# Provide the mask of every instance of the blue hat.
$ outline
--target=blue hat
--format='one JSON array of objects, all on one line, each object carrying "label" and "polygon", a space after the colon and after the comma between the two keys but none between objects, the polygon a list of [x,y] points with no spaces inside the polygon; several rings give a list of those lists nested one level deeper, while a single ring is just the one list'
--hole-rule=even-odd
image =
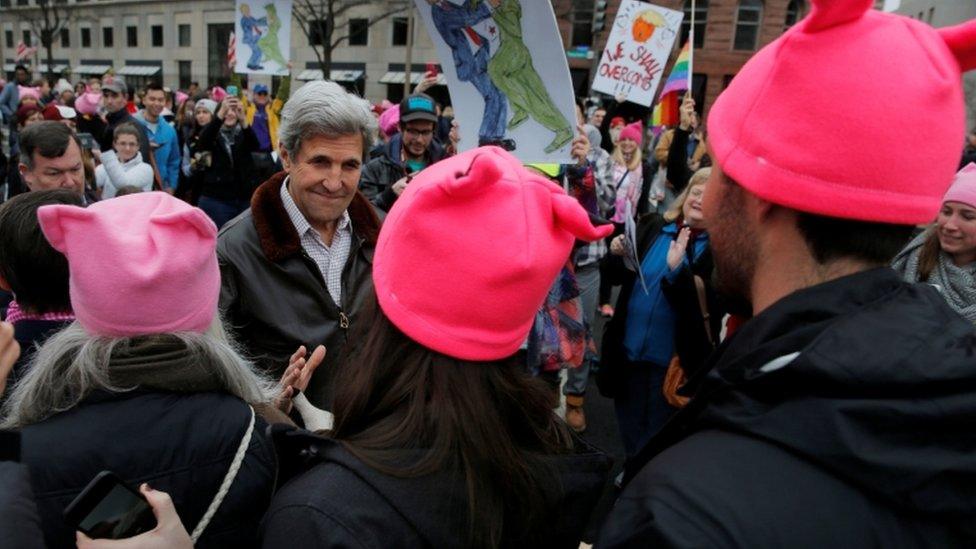
[{"label": "blue hat", "polygon": [[269,89],[267,85],[261,84],[257,84],[254,88],[254,93],[256,94],[265,93],[269,93]]}]

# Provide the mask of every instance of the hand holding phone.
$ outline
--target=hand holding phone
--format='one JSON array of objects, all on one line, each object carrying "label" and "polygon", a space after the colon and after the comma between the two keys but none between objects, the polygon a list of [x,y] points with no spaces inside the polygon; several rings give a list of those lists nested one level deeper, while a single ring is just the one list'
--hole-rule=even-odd
[{"label": "hand holding phone", "polygon": [[235,85],[230,85],[226,88],[226,92],[231,96],[237,96],[239,92],[239,88]]},{"label": "hand holding phone", "polygon": [[137,492],[111,471],[101,471],[67,507],[64,512],[66,521],[91,538],[120,539],[134,536],[154,529],[157,524],[153,511],[145,497]]}]

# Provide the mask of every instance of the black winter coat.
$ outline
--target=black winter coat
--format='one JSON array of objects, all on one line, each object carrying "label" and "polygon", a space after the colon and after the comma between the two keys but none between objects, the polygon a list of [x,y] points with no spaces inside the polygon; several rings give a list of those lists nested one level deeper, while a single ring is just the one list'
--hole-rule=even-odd
[{"label": "black winter coat", "polygon": [[976,547],[976,368],[976,331],[955,313],[932,286],[907,284],[888,268],[877,268],[798,291],[772,305],[733,334],[709,361],[713,368],[694,400],[675,417],[628,466],[623,491],[601,532],[599,547],[899,548]]},{"label": "black winter coat", "polygon": [[312,350],[321,343],[329,350],[325,362],[316,371],[306,392],[310,401],[320,407],[329,407],[332,366],[343,359],[345,345],[350,327],[369,319],[361,319],[364,301],[372,292],[372,259],[380,224],[371,206],[361,194],[357,194],[348,208],[353,232],[352,244],[342,276],[342,303],[335,303],[315,262],[302,248],[299,236],[281,200],[280,190],[286,175],[283,171],[261,185],[254,194],[250,209],[224,226],[218,237],[217,251],[221,274],[220,306],[227,325],[244,347],[246,354],[276,378],[281,375],[290,357],[301,344]]},{"label": "black winter coat", "polygon": [[[75,548],[75,532],[63,519],[63,510],[100,471],[110,470],[135,487],[146,481],[154,488],[169,493],[186,529],[192,532],[215,496],[226,474],[250,420],[248,406],[237,398],[221,393],[170,393],[138,391],[116,394],[100,392],[92,395],[78,406],[22,429],[22,460],[29,468],[48,549]],[[269,440],[263,436],[267,424],[256,416],[253,436],[238,474],[227,495],[197,544],[196,548],[254,547],[256,542],[257,525],[271,498],[275,475],[275,454]]]},{"label": "black winter coat", "polygon": [[20,433],[0,431],[0,544],[6,549],[44,549],[44,539],[27,468],[19,463]]},{"label": "black winter coat", "polygon": [[211,166],[205,169],[196,181],[199,186],[193,194],[221,200],[249,200],[260,181],[256,173],[252,153],[260,149],[256,135],[251,127],[242,128],[236,136],[229,155],[220,134],[224,121],[215,115],[212,121],[202,131],[198,139],[191,149],[191,154],[207,151],[211,153]]},{"label": "black winter coat", "polygon": [[[306,444],[310,450],[303,455],[315,455],[319,464],[285,484],[277,493],[261,526],[262,547],[267,549],[338,548],[433,548],[444,549],[465,547],[468,534],[466,485],[458,475],[448,472],[413,478],[400,478],[380,473],[361,462],[335,441],[298,431],[292,438],[305,439],[288,441],[288,452],[298,456]],[[575,453],[545,458],[558,478],[560,486],[549,494],[550,520],[540,520],[538,526],[545,534],[546,543],[535,547],[577,548],[607,479],[611,465],[609,457],[578,439]],[[511,539],[502,542],[504,547],[525,547]],[[281,442],[276,445],[282,454]]]}]

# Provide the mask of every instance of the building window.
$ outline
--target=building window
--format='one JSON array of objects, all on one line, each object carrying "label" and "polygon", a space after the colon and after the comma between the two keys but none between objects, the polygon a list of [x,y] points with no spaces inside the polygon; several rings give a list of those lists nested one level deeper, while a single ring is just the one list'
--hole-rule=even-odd
[{"label": "building window", "polygon": [[723,76],[723,83],[722,88],[723,90],[727,88],[729,86],[733,79],[735,75],[729,74],[727,74]]},{"label": "building window", "polygon": [[397,17],[392,19],[392,33],[391,46],[407,46],[409,29],[408,19],[403,17]]},{"label": "building window", "polygon": [[17,0],[17,5],[20,6],[24,6],[29,5],[29,0]]},{"label": "building window", "polygon": [[70,48],[70,34],[68,28],[62,28],[60,31],[60,46],[63,48]]},{"label": "building window", "polygon": [[102,29],[103,41],[103,47],[108,48],[114,47],[114,33],[112,27],[103,27]]},{"label": "building window", "polygon": [[316,46],[325,45],[325,37],[328,30],[329,21],[325,20],[315,20],[309,22],[309,46]]},{"label": "building window", "polygon": [[126,26],[127,42],[127,47],[138,47],[138,28],[135,26]]},{"label": "building window", "polygon": [[25,45],[30,46],[32,42],[31,33],[29,30],[23,30],[22,33],[22,40]]},{"label": "building window", "polygon": [[593,40],[593,18],[594,0],[579,0],[573,3],[572,24],[571,47],[584,46],[591,47]]},{"label": "building window", "polygon": [[191,70],[192,62],[190,61],[178,61],[178,70],[179,88],[184,89],[189,88],[192,78]]},{"label": "building window", "polygon": [[207,68],[208,72],[207,79],[210,83],[223,86],[227,84],[231,74],[226,57],[230,36],[235,26],[233,23],[207,25]]},{"label": "building window", "polygon": [[368,19],[360,18],[349,19],[349,36],[348,41],[350,46],[368,46]]},{"label": "building window", "polygon": [[935,7],[931,7],[929,10],[927,17],[927,23],[932,24],[932,23],[934,16],[935,11]]},{"label": "building window", "polygon": [[91,28],[81,28],[80,31],[81,43],[81,47],[86,48],[91,48]]},{"label": "building window", "polygon": [[9,7],[10,5],[10,0],[0,0],[0,7]]},{"label": "building window", "polygon": [[736,13],[736,20],[733,50],[753,51],[758,47],[759,31],[761,26],[763,11],[763,4],[761,0],[740,0]]},{"label": "building window", "polygon": [[792,0],[788,3],[785,22],[785,28],[788,29],[797,23],[806,13],[806,3],[802,0]]},{"label": "building window", "polygon": [[[708,0],[697,0],[695,7],[695,11],[694,48],[702,48],[704,45],[704,41],[707,23],[707,17],[709,4]],[[683,10],[684,12],[684,17],[682,21],[682,27],[680,43],[682,45],[687,42],[691,24],[691,4],[690,0],[686,0]]]},{"label": "building window", "polygon": [[160,25],[152,25],[151,28],[151,43],[152,47],[163,47],[163,27]]},{"label": "building window", "polygon": [[178,43],[179,47],[191,47],[191,24],[180,24],[178,27]]},{"label": "building window", "polygon": [[14,32],[11,30],[5,30],[5,48],[14,48]]}]

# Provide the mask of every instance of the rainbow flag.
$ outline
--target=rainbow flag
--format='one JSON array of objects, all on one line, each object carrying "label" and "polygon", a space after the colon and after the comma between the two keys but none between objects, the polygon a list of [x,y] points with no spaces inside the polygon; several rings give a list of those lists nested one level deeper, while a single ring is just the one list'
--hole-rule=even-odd
[{"label": "rainbow flag", "polygon": [[675,93],[669,93],[661,96],[653,110],[651,124],[653,126],[674,126],[678,124],[679,120],[679,96]]},{"label": "rainbow flag", "polygon": [[688,89],[689,71],[691,51],[690,50],[690,41],[687,41],[683,47],[678,56],[670,74],[661,92],[662,97],[670,93]]}]

